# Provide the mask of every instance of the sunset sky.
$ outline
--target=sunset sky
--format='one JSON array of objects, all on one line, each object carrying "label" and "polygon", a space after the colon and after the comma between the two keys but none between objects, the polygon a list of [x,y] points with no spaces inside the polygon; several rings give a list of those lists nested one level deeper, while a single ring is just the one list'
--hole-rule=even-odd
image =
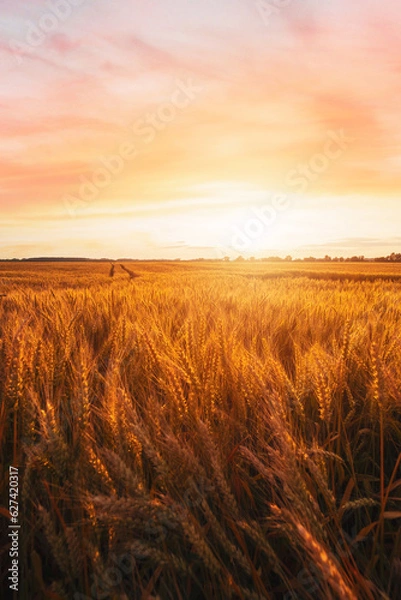
[{"label": "sunset sky", "polygon": [[401,250],[401,4],[390,0],[69,0],[2,0],[0,31],[0,217],[0,258],[62,255],[66,256],[156,258],[216,258],[226,255],[355,255],[377,256]]}]

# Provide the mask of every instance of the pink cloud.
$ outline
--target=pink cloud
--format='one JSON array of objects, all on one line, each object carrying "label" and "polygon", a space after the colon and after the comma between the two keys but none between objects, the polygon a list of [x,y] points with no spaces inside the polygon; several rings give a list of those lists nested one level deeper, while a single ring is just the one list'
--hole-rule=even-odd
[{"label": "pink cloud", "polygon": [[79,49],[82,45],[82,39],[77,39],[73,40],[66,35],[58,33],[59,34],[52,35],[48,40],[46,44],[48,48],[56,50],[60,54],[64,55],[70,53],[75,50]]}]

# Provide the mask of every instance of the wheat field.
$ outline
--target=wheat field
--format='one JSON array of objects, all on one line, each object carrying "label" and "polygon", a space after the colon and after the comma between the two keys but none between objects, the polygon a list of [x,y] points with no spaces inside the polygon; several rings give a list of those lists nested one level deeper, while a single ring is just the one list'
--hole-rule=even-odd
[{"label": "wheat field", "polygon": [[348,264],[178,263],[127,263],[111,273],[109,263],[0,263],[0,314],[1,588],[5,591],[8,565],[8,466],[19,466],[19,490],[21,583],[18,598],[33,600],[158,600],[372,599],[401,598],[401,265]]}]

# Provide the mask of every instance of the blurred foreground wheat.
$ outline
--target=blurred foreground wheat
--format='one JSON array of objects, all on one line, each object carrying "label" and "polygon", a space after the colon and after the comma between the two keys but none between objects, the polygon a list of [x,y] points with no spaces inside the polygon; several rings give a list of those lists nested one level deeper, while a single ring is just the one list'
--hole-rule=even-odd
[{"label": "blurred foreground wheat", "polygon": [[[400,283],[388,281],[344,281],[298,277],[269,280],[228,269],[159,270],[133,282],[119,274],[109,279],[106,266],[104,279],[73,289],[69,284],[52,289],[12,288],[0,302],[0,413],[2,498],[6,493],[8,464],[21,465],[21,557],[23,565],[20,598],[27,599],[214,599],[327,598],[356,599],[397,598],[401,596],[401,330]],[[3,533],[1,587],[7,588],[8,540]],[[6,510],[0,515],[6,532]]]}]

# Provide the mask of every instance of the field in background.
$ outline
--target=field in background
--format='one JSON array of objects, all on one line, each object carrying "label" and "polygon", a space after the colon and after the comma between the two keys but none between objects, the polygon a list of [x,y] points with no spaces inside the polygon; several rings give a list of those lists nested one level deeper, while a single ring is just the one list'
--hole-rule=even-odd
[{"label": "field in background", "polygon": [[381,279],[386,280],[401,281],[401,263],[359,263],[283,262],[279,263],[259,262],[223,262],[206,260],[197,262],[176,261],[156,262],[129,262],[119,261],[116,265],[115,276],[109,278],[110,262],[61,262],[57,263],[37,262],[0,262],[0,294],[12,291],[17,291],[23,287],[37,290],[63,287],[76,288],[92,286],[96,284],[109,285],[119,283],[127,279],[127,274],[117,266],[123,264],[143,277],[156,281],[155,276],[162,274],[179,274],[200,273],[234,275],[269,278],[282,277],[306,277],[318,279],[353,280],[359,281]]},{"label": "field in background", "polygon": [[20,529],[21,599],[196,600],[322,598],[360,599],[397,598],[401,596],[401,264],[205,263],[124,263],[140,277],[132,279],[118,265],[112,278],[109,263],[0,263],[0,335],[1,533],[2,549],[0,589],[6,590],[9,564],[6,514],[9,464],[20,465]]}]

